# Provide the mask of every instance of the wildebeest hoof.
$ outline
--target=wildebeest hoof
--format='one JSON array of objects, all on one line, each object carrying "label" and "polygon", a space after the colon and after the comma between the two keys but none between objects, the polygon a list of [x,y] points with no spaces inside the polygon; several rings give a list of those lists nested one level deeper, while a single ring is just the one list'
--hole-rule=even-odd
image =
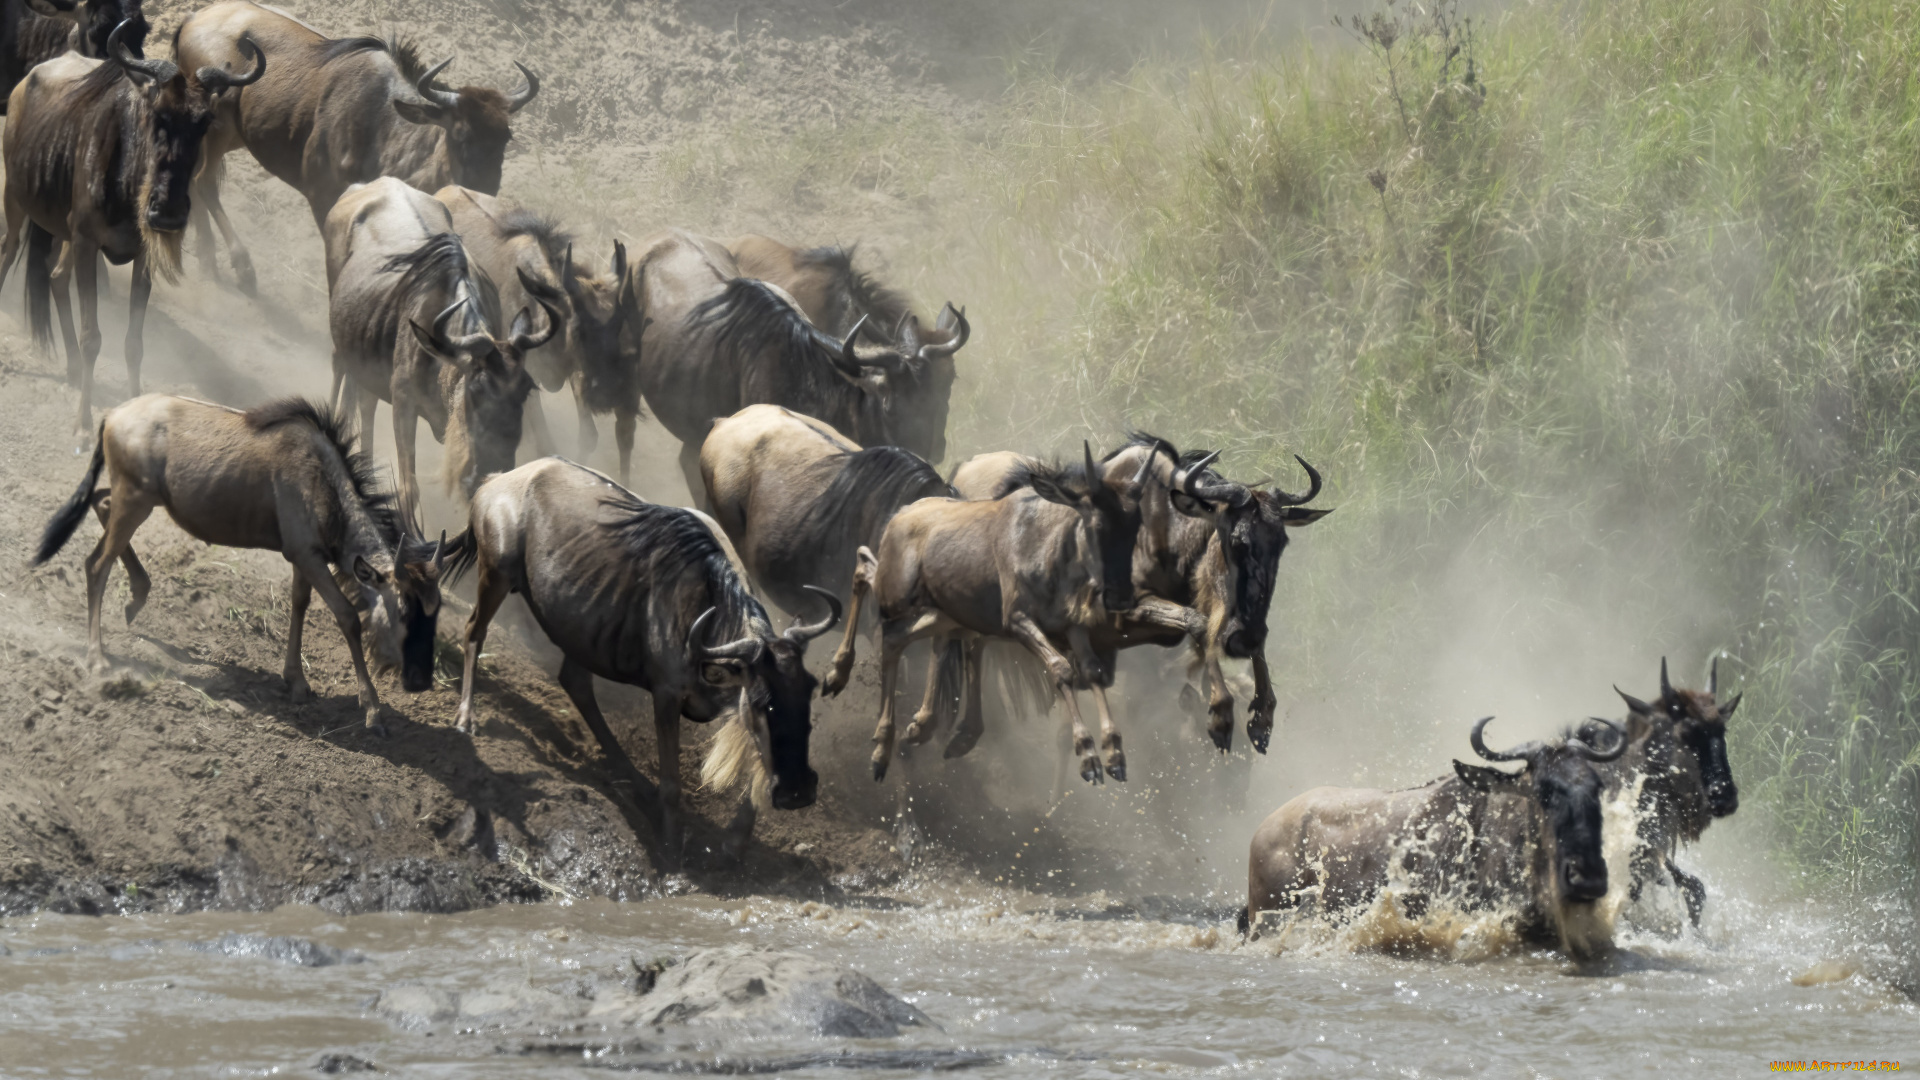
[{"label": "wildebeest hoof", "polygon": [[876,751],[873,758],[872,765],[873,779],[877,782],[883,781],[887,773],[889,765],[888,756],[882,751]]},{"label": "wildebeest hoof", "polygon": [[110,673],[112,665],[103,655],[96,654],[88,658],[88,669],[91,675],[98,677],[103,677]]},{"label": "wildebeest hoof", "polygon": [[916,717],[909,726],[904,734],[903,741],[909,745],[923,745],[931,739],[933,733],[932,729],[931,716],[924,719]]},{"label": "wildebeest hoof", "polygon": [[246,262],[236,259],[234,266],[237,288],[242,294],[251,298],[257,298],[258,294],[257,278],[250,262]]},{"label": "wildebeest hoof", "polygon": [[1256,727],[1253,723],[1249,723],[1247,733],[1249,741],[1256,752],[1263,755],[1267,753],[1269,746],[1271,734],[1271,724],[1264,726]]},{"label": "wildebeest hoof", "polygon": [[1232,730],[1230,726],[1218,727],[1210,725],[1206,731],[1215,748],[1222,753],[1231,752],[1232,736]]},{"label": "wildebeest hoof", "polygon": [[308,684],[304,681],[294,682],[289,681],[289,700],[295,704],[310,702],[314,697]]},{"label": "wildebeest hoof", "polygon": [[1083,781],[1097,785],[1104,782],[1104,775],[1101,764],[1097,756],[1089,755],[1083,759],[1081,774]]},{"label": "wildebeest hoof", "polygon": [[376,708],[368,711],[365,718],[364,727],[366,731],[383,739],[389,738],[390,733],[388,728],[381,718],[380,711]]},{"label": "wildebeest hoof", "polygon": [[833,668],[821,686],[821,693],[823,697],[835,697],[844,690],[848,682],[851,664],[847,664],[844,668],[836,658]]},{"label": "wildebeest hoof", "polygon": [[1116,781],[1125,783],[1126,777],[1126,767],[1124,755],[1117,751],[1110,755],[1106,768],[1106,773]]}]

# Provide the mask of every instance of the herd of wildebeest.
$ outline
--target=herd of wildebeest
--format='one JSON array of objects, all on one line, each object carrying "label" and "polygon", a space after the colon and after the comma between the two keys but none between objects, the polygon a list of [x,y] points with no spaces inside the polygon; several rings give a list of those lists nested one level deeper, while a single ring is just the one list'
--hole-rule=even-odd
[{"label": "herd of wildebeest", "polygon": [[[810,699],[847,686],[866,604],[880,652],[880,707],[871,770],[881,780],[894,753],[897,670],[909,643],[929,639],[927,689],[902,738],[919,745],[950,725],[946,757],[965,755],[983,734],[983,662],[1024,664],[1064,705],[1083,779],[1127,778],[1121,735],[1106,696],[1119,649],[1186,644],[1208,687],[1208,736],[1230,749],[1234,704],[1222,659],[1250,660],[1254,684],[1245,731],[1255,751],[1267,752],[1277,703],[1264,654],[1276,572],[1291,531],[1320,519],[1318,472],[1302,495],[1230,480],[1210,454],[1131,432],[1112,451],[1055,465],[1015,451],[980,455],[941,478],[949,397],[970,323],[949,303],[930,327],[837,248],[796,249],[755,234],[724,242],[667,228],[595,264],[556,222],[498,197],[511,119],[540,89],[524,65],[519,89],[445,88],[410,45],[371,37],[332,38],[271,7],[225,0],[191,14],[174,35],[171,60],[151,58],[140,0],[4,0],[6,226],[0,281],[25,250],[26,304],[34,337],[50,350],[56,308],[91,462],[79,487],[48,523],[35,562],[52,559],[91,511],[105,530],[86,562],[89,665],[104,672],[101,606],[115,561],[130,575],[130,622],[151,590],[131,538],[158,506],[200,541],[280,551],[293,566],[284,678],[295,700],[311,696],[300,656],[304,613],[317,591],[348,642],[367,726],[385,734],[373,671],[395,671],[408,692],[431,688],[441,589],[477,569],[456,724],[472,733],[476,659],[502,601],[517,592],[564,658],[557,679],[658,832],[661,862],[675,867],[681,847],[679,722],[723,720],[702,777],[747,789],[729,835],[743,843],[759,806],[795,810],[814,802],[819,779],[809,764]],[[1442,901],[1518,912],[1522,930],[1581,954],[1595,947],[1581,922],[1608,890],[1601,803],[1624,793],[1638,809],[1630,889],[1672,882],[1697,923],[1705,889],[1673,863],[1675,848],[1738,805],[1723,736],[1739,698],[1673,688],[1662,663],[1660,696],[1552,739],[1495,752],[1474,725],[1471,745],[1488,762],[1519,762],[1518,773],[1456,762],[1453,776],[1404,791],[1317,788],[1280,807],[1255,833],[1243,929],[1284,908],[1363,908],[1390,887],[1410,915]],[[239,148],[307,197],[327,255],[334,396],[326,405],[291,398],[246,410],[140,390],[142,320],[155,273],[173,281],[191,220],[210,274],[217,225],[238,289],[254,291],[250,259],[218,202],[224,155]],[[127,400],[93,420],[99,262],[131,265]],[[683,444],[679,463],[700,510],[651,504],[625,490],[642,403]],[[641,687],[652,696],[659,778],[638,772],[595,703],[593,676]],[[414,438],[421,418],[445,448],[445,485],[468,506],[465,529],[430,540],[419,527]],[[538,391],[572,389],[583,457],[596,448],[596,415],[613,413],[620,480],[555,455]],[[366,453],[379,400],[392,408],[396,482],[388,491]],[[852,606],[824,684],[804,667],[806,645],[839,625]],[[1098,743],[1082,718],[1075,692],[1088,691],[1098,710]],[[778,633],[761,596],[798,618]],[[523,437],[540,457],[516,468]]]}]

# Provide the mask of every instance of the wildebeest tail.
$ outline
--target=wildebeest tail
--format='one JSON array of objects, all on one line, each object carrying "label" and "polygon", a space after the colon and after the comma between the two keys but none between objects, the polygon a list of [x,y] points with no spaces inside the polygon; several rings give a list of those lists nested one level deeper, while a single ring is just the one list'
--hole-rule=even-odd
[{"label": "wildebeest tail", "polygon": [[51,259],[54,238],[51,233],[29,221],[28,230],[25,275],[25,283],[30,327],[34,342],[41,347],[51,348],[52,332],[50,305],[51,295]]},{"label": "wildebeest tail", "polygon": [[36,566],[46,563],[63,548],[93,505],[95,489],[104,466],[104,418],[97,429],[94,451],[88,470],[74,493],[53,516],[45,527],[34,560]]},{"label": "wildebeest tail", "polygon": [[952,640],[947,643],[936,670],[935,724],[941,726],[948,726],[950,721],[957,719],[964,682],[964,644],[958,640]]},{"label": "wildebeest tail", "polygon": [[477,561],[478,549],[477,539],[471,526],[448,540],[444,552],[445,559],[442,570],[441,582],[444,586],[456,583],[469,572]]}]

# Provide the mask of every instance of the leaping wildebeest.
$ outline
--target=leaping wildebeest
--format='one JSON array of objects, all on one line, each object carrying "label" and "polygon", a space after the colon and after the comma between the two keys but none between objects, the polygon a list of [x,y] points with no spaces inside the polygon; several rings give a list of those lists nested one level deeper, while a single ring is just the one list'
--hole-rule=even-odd
[{"label": "leaping wildebeest", "polygon": [[[1322,476],[1303,459],[1295,457],[1310,479],[1305,495],[1253,487],[1225,479],[1210,467],[1219,454],[1179,453],[1169,442],[1151,435],[1137,433],[1100,463],[1108,482],[1139,475],[1141,526],[1132,560],[1133,583],[1140,601],[1120,618],[1091,630],[1098,649],[1109,651],[1149,644],[1167,647],[1188,641],[1196,667],[1205,670],[1209,692],[1209,735],[1220,751],[1231,749],[1233,698],[1221,668],[1221,657],[1250,660],[1256,689],[1247,718],[1248,738],[1258,753],[1267,752],[1277,703],[1264,650],[1279,561],[1289,542],[1289,530],[1311,524],[1333,511],[1306,506],[1322,489]],[[975,457],[955,471],[954,486],[964,498],[997,499],[1016,489],[1023,461],[1019,454],[1002,452]],[[961,724],[959,753],[977,738],[979,718],[971,711]],[[967,672],[969,685],[978,682],[978,672]]]},{"label": "leaping wildebeest", "polygon": [[[139,0],[0,0],[0,94],[8,95],[32,67],[71,50],[91,58],[107,58],[107,40],[123,21],[131,25],[121,38],[135,57],[144,57],[143,45],[150,29]],[[0,103],[0,115],[6,114],[6,106]]]},{"label": "leaping wildebeest", "polygon": [[[362,642],[370,644],[375,671],[399,670],[404,689],[416,692],[431,688],[444,544],[426,542],[375,479],[372,466],[338,416],[298,398],[278,401],[246,411],[155,393],[120,404],[102,418],[90,465],[74,495],[49,520],[36,553],[35,566],[56,556],[91,508],[101,519],[105,532],[86,562],[89,667],[98,674],[109,668],[103,647],[102,604],[113,561],[120,559],[128,572],[132,595],[125,614],[130,624],[148,598],[151,582],[130,544],[134,534],[156,507],[164,507],[180,529],[208,544],[280,551],[292,567],[284,677],[295,702],[312,696],[300,657],[304,620],[313,592],[317,591],[346,637],[358,684],[358,701],[368,728],[385,734]],[[98,487],[103,467],[110,475],[110,487]]]},{"label": "leaping wildebeest", "polygon": [[[109,43],[110,59],[96,61],[70,52],[34,68],[12,91],[4,136],[6,238],[0,245],[0,282],[26,240],[28,317],[37,342],[51,342],[50,295],[58,304],[68,357],[68,377],[80,390],[77,432],[90,434],[93,371],[100,347],[97,280],[100,256],[117,265],[133,262],[126,351],[130,395],[139,396],[144,320],[155,273],[173,280],[189,208],[189,186],[216,103],[227,91],[257,82],[266,70],[266,59],[249,43],[241,43],[253,62],[243,75],[212,67],[186,72],[169,61],[135,58],[125,44],[133,25],[129,20],[115,29]],[[70,276],[78,284],[80,332],[75,336],[67,284]],[[55,240],[69,245],[57,276],[49,263]]]},{"label": "leaping wildebeest", "polygon": [[[499,307],[510,311],[542,301],[563,314],[563,329],[551,343],[527,351],[525,364],[537,387],[551,393],[570,386],[576,403],[581,457],[587,457],[598,444],[594,413],[614,412],[622,483],[628,479],[632,445],[640,408],[637,363],[622,346],[628,320],[638,323],[638,301],[628,275],[625,245],[615,241],[609,272],[597,275],[574,259],[574,239],[555,222],[473,189],[450,185],[434,195],[447,207],[472,261],[500,289]],[[556,452],[537,393],[529,396],[525,414],[537,454]]]},{"label": "leaping wildebeest", "polygon": [[418,419],[424,419],[445,449],[446,487],[470,495],[485,476],[513,469],[526,400],[534,386],[521,357],[553,338],[564,316],[536,293],[545,325],[536,332],[531,311],[522,307],[503,338],[495,328],[501,320],[493,287],[475,272],[444,204],[394,178],[385,177],[348,190],[327,218],[325,232],[336,387],[359,396],[362,433],[370,433],[378,399],[392,405],[399,491],[409,506],[419,496],[414,462]]},{"label": "leaping wildebeest", "polygon": [[[989,502],[927,497],[902,508],[886,526],[878,550],[859,549],[848,624],[823,691],[837,695],[850,678],[860,609],[870,592],[879,617],[881,708],[872,761],[875,780],[884,778],[894,747],[894,694],[901,655],[908,644],[923,637],[933,637],[935,664],[947,653],[943,642],[961,641],[974,671],[986,638],[1012,638],[1027,648],[1044,666],[1071,719],[1073,754],[1081,760],[1083,780],[1101,782],[1103,765],[1074,698],[1075,688],[1089,688],[1098,707],[1105,774],[1124,781],[1126,757],[1103,689],[1110,681],[1111,656],[1101,656],[1091,638],[1095,627],[1135,606],[1130,564],[1140,521],[1140,475],[1114,484],[1105,477],[1083,443],[1084,464],[1065,469],[1039,465],[1026,473],[1014,494]],[[939,679],[929,674],[926,697],[904,736],[910,745],[930,738]]]},{"label": "leaping wildebeest", "polygon": [[1628,749],[1621,759],[1600,771],[1610,793],[1639,782],[1636,824],[1636,848],[1631,861],[1631,894],[1636,900],[1647,885],[1659,882],[1663,872],[1683,893],[1690,921],[1699,926],[1707,892],[1701,880],[1681,870],[1673,860],[1678,844],[1695,842],[1712,820],[1735,813],[1739,801],[1726,750],[1726,725],[1741,701],[1738,693],[1722,705],[1717,696],[1717,656],[1710,667],[1709,687],[1705,692],[1674,688],[1669,680],[1666,661],[1662,658],[1660,697],[1652,704],[1615,689],[1627,704]]},{"label": "leaping wildebeest", "polygon": [[970,334],[965,317],[954,311],[952,340],[907,351],[897,346],[859,346],[857,329],[837,338],[816,327],[783,288],[742,275],[731,253],[718,241],[671,229],[638,245],[633,267],[645,321],[639,349],[642,393],[656,418],[682,442],[680,461],[689,489],[697,495],[702,490],[697,456],[712,421],[753,404],[776,404],[822,420],[863,446],[898,445],[932,461],[942,456],[954,356]]},{"label": "leaping wildebeest", "polygon": [[[476,663],[491,620],[508,594],[519,593],[546,634],[565,656],[557,679],[597,739],[613,768],[658,826],[665,864],[677,867],[681,843],[680,721],[730,720],[717,744],[736,734],[732,751],[709,759],[702,778],[712,787],[729,787],[738,769],[758,777],[731,830],[738,844],[751,828],[756,803],[767,798],[776,809],[804,809],[816,798],[818,776],[808,763],[811,698],[817,682],[804,668],[806,643],[830,630],[841,615],[841,603],[825,590],[814,590],[830,609],[826,619],[777,633],[702,516],[691,510],[648,504],[596,471],[558,458],[544,458],[486,481],[472,497],[469,529],[450,543],[452,578],[477,562],[479,570],[475,604],[467,626],[458,726],[472,732]],[[659,759],[658,792],[636,769],[601,714],[591,681],[595,675],[650,691]]]},{"label": "leaping wildebeest", "polygon": [[1626,750],[1625,732],[1604,720],[1614,745],[1604,751],[1570,734],[1545,742],[1529,742],[1502,753],[1488,749],[1482,737],[1490,716],[1473,725],[1470,744],[1486,762],[1524,762],[1518,774],[1455,761],[1455,774],[1420,787],[1395,791],[1323,787],[1296,796],[1265,819],[1250,842],[1248,903],[1240,915],[1242,931],[1258,930],[1262,913],[1296,908],[1311,902],[1324,914],[1364,907],[1391,885],[1406,916],[1418,920],[1439,904],[1506,915],[1525,939],[1552,942],[1579,960],[1603,954],[1611,947],[1611,927],[1598,907],[1610,884],[1602,843],[1602,781],[1594,766],[1618,759]]},{"label": "leaping wildebeest", "polygon": [[[253,292],[254,276],[249,256],[231,227],[218,196],[225,154],[245,146],[265,170],[303,193],[317,225],[322,227],[332,206],[351,185],[390,175],[429,193],[454,183],[489,194],[498,193],[512,115],[534,99],[540,84],[530,69],[515,62],[526,82],[512,93],[471,85],[450,91],[434,84],[453,59],[428,67],[410,45],[366,37],[331,39],[279,10],[242,0],[228,0],[193,12],[175,33],[175,50],[183,65],[234,68],[240,61],[240,39],[250,36],[272,61],[270,75],[220,111],[194,195],[221,232],[242,290]],[[211,235],[202,232],[201,251],[211,251]]]}]

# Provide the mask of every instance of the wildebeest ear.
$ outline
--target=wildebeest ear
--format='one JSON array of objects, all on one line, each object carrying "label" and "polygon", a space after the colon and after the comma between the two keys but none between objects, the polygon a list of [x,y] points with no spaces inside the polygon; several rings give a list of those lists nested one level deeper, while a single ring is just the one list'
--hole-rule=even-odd
[{"label": "wildebeest ear", "polygon": [[1638,741],[1646,739],[1651,730],[1651,720],[1648,715],[1630,710],[1626,720],[1626,728],[1629,741]]},{"label": "wildebeest ear", "polygon": [[396,97],[392,103],[395,110],[402,118],[412,123],[426,125],[443,125],[446,119],[444,111],[436,105],[422,101],[412,101]]},{"label": "wildebeest ear", "polygon": [[1288,527],[1300,527],[1311,524],[1332,512],[1334,508],[1321,508],[1298,506],[1289,506],[1282,509],[1281,520]]},{"label": "wildebeest ear", "polygon": [[744,667],[738,661],[722,660],[709,660],[701,662],[700,675],[703,682],[710,686],[720,687],[741,685],[744,681]]},{"label": "wildebeest ear", "polygon": [[1037,473],[1028,476],[1028,485],[1033,492],[1044,500],[1064,505],[1078,507],[1081,501],[1077,494],[1063,485],[1054,476]]},{"label": "wildebeest ear", "polygon": [[1482,792],[1489,792],[1515,786],[1518,777],[1524,774],[1509,774],[1493,768],[1467,764],[1456,759],[1453,763],[1458,777],[1468,788]]},{"label": "wildebeest ear", "polygon": [[1217,508],[1214,504],[1193,497],[1182,491],[1174,490],[1169,492],[1170,503],[1176,511],[1184,516],[1203,519],[1212,519]]},{"label": "wildebeest ear", "polygon": [[417,341],[431,354],[438,358],[443,359],[463,369],[470,366],[467,358],[461,355],[451,354],[443,350],[442,346],[434,340],[434,336],[431,331],[421,325],[416,321],[409,319],[409,325]]}]

